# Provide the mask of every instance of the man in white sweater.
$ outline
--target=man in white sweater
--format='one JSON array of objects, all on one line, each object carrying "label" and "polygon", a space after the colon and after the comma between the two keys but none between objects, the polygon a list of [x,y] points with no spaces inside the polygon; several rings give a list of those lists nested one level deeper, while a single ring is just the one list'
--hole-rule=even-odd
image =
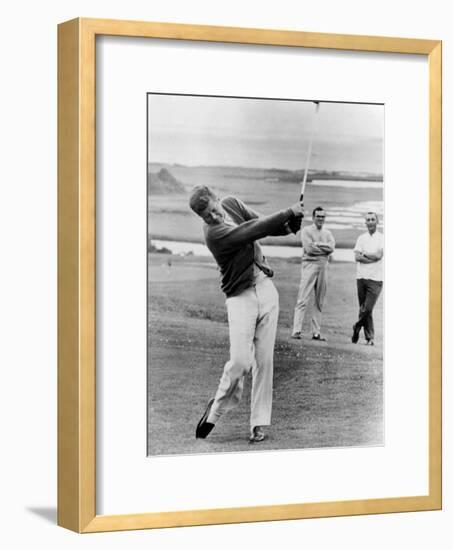
[{"label": "man in white sweater", "polygon": [[367,345],[374,345],[374,323],[372,313],[377,300],[381,292],[383,284],[383,255],[384,239],[383,234],[377,231],[378,217],[375,212],[368,212],[365,217],[365,221],[368,231],[359,236],[354,249],[355,259],[357,263],[357,289],[359,305],[358,321],[353,325],[352,343],[356,344],[358,342],[361,329],[363,327]]},{"label": "man in white sweater", "polygon": [[301,236],[303,249],[301,279],[294,313],[293,328],[291,338],[301,339],[302,326],[306,310],[312,290],[315,294],[315,299],[312,317],[312,339],[319,341],[327,340],[321,333],[321,322],[322,310],[327,288],[327,272],[329,256],[335,251],[335,241],[331,232],[323,227],[327,213],[320,205],[314,209],[312,214],[313,224],[302,229]]}]

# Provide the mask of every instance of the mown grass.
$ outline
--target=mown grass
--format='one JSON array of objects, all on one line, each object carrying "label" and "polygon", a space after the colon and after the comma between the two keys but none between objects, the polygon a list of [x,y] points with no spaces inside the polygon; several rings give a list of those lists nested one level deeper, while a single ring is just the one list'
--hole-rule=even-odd
[{"label": "mown grass", "polygon": [[228,355],[229,342],[224,297],[219,290],[218,273],[213,263],[205,258],[172,256],[171,268],[158,254],[149,254],[148,351],[148,449],[150,455],[199,453],[376,445],[383,444],[383,393],[382,296],[376,306],[375,317],[377,345],[373,348],[350,344],[351,327],[357,315],[354,264],[330,264],[328,293],[323,320],[323,327],[328,343],[313,342],[310,338],[310,316],[306,317],[304,325],[305,334],[302,342],[289,339],[293,308],[299,282],[300,265],[279,259],[271,263],[276,272],[274,280],[280,295],[280,315],[274,360],[274,393],[272,426],[268,430],[269,438],[260,445],[248,445],[250,388],[250,381],[247,377],[243,398],[239,406],[224,417],[206,440],[195,440],[195,427],[209,399],[214,393]]}]

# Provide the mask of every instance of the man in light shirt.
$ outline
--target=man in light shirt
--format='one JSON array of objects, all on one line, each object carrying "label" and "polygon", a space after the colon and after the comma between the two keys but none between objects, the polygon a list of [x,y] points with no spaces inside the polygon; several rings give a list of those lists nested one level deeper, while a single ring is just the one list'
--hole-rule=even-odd
[{"label": "man in light shirt", "polygon": [[335,248],[335,241],[331,232],[323,227],[325,221],[326,213],[322,207],[318,206],[312,213],[313,224],[302,229],[301,236],[303,249],[301,279],[294,313],[293,328],[291,338],[301,339],[303,321],[311,293],[314,291],[315,295],[314,307],[312,317],[312,340],[325,341],[326,339],[321,333],[321,322],[322,310],[327,288],[327,275],[328,261]]},{"label": "man in light shirt", "polygon": [[378,217],[375,212],[368,212],[365,217],[365,221],[368,231],[358,237],[354,250],[355,258],[357,265],[357,289],[359,305],[359,311],[358,320],[353,326],[352,343],[356,344],[358,342],[361,329],[363,327],[367,345],[374,345],[374,325],[372,313],[377,300],[381,292],[383,283],[383,253],[384,239],[382,233],[377,231]]}]

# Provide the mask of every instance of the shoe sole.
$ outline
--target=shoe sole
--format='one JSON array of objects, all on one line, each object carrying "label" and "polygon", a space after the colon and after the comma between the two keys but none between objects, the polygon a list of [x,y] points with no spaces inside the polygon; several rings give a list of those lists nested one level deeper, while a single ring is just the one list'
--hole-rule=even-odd
[{"label": "shoe sole", "polygon": [[253,444],[254,443],[259,443],[265,440],[266,439],[266,435],[261,435],[263,436],[255,437],[250,437],[249,439],[249,443]]}]

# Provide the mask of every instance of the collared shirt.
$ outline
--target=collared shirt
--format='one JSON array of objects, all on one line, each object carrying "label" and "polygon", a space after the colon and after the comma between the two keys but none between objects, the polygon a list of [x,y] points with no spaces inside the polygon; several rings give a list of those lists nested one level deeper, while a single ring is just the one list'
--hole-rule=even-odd
[{"label": "collared shirt", "polygon": [[[368,231],[358,237],[354,250],[354,252],[360,252],[366,254],[376,254],[383,250],[384,244],[384,238],[381,232],[376,231],[371,235]],[[383,281],[383,258],[382,258],[376,262],[366,263],[357,262],[357,279],[369,279],[377,281]]]}]

